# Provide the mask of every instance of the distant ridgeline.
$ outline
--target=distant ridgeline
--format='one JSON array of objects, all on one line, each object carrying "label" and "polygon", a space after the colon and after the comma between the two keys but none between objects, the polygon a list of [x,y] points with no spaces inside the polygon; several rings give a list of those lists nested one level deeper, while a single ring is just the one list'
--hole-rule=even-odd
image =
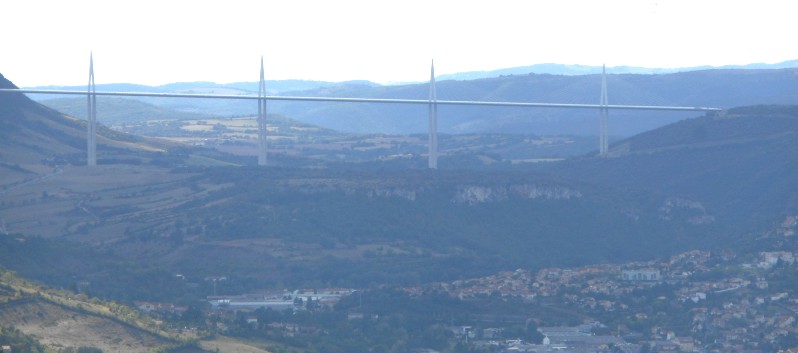
[{"label": "distant ridgeline", "polygon": [[[789,104],[798,101],[798,87],[795,83],[796,67],[780,69],[725,69],[692,71],[661,74],[615,74],[610,70],[607,77],[610,104],[732,107],[759,104]],[[437,97],[441,100],[501,101],[594,104],[599,103],[600,75],[596,73],[582,75],[516,74],[509,76],[464,80],[438,80]],[[597,112],[590,110],[470,107],[440,107],[439,130],[444,133],[484,133],[488,132],[554,134],[597,135]],[[415,106],[392,106],[311,102],[285,102],[269,102],[269,113],[276,113],[307,123],[344,132],[377,133],[421,133],[427,131],[426,108]],[[381,86],[367,82],[311,83],[305,85],[290,85],[276,94],[300,96],[427,99],[429,90],[427,83]],[[689,112],[612,111],[610,115],[610,135],[628,136],[697,115]],[[191,113],[224,116],[254,115],[257,110],[256,102],[216,100],[142,99],[141,100],[158,106]],[[137,85],[100,85],[98,89],[129,91],[204,93],[257,92],[252,84],[221,85],[203,82],[150,87]],[[82,104],[80,98],[69,98],[73,103],[64,101],[52,102],[60,107]],[[40,96],[36,99],[51,99],[53,96]],[[76,109],[77,117],[86,109]],[[85,87],[64,87],[71,89],[85,89]]]}]

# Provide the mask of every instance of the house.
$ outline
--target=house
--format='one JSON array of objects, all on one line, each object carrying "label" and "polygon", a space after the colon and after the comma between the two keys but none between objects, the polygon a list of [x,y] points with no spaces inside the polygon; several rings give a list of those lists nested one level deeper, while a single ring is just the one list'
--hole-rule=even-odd
[{"label": "house", "polygon": [[78,293],[87,293],[91,286],[90,282],[86,280],[81,280],[76,283],[76,288]]},{"label": "house", "polygon": [[623,270],[621,275],[621,279],[625,281],[659,281],[661,278],[660,271],[655,269],[639,269],[637,270]]},{"label": "house", "polygon": [[178,307],[171,303],[152,302],[140,301],[135,301],[134,304],[140,311],[147,313],[152,313],[156,312],[163,313],[180,313],[184,312],[188,308],[182,307]]},{"label": "house", "polygon": [[502,328],[484,328],[482,334],[484,339],[491,339],[498,338],[500,337],[503,330]]},{"label": "house", "polygon": [[795,259],[792,253],[783,251],[778,251],[774,252],[760,252],[760,261],[758,265],[759,267],[767,269],[772,267],[776,265],[780,261],[785,263],[792,264],[795,260]]},{"label": "house", "polygon": [[680,350],[683,352],[693,352],[696,348],[694,339],[691,337],[678,337],[674,340],[678,345]]},{"label": "house", "polygon": [[775,294],[769,299],[772,301],[776,301],[784,299],[788,297],[788,293],[784,292],[780,292]]},{"label": "house", "polygon": [[654,343],[654,344],[651,350],[652,352],[669,353],[674,352],[678,352],[680,347],[677,343],[669,341],[658,341]]}]

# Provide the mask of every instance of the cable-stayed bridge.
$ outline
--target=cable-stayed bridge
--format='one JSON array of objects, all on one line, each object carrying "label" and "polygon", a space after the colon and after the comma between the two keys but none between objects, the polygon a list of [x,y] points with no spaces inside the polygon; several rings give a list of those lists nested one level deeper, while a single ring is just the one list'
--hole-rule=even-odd
[{"label": "cable-stayed bridge", "polygon": [[171,98],[218,99],[237,100],[258,100],[257,127],[258,135],[258,165],[266,166],[268,149],[267,143],[266,110],[268,101],[289,101],[394,104],[428,105],[428,168],[437,170],[438,148],[438,105],[467,106],[481,106],[539,108],[594,109],[598,111],[599,123],[599,155],[604,156],[608,153],[608,118],[610,110],[701,111],[705,112],[720,111],[720,108],[653,105],[609,105],[607,95],[606,70],[602,71],[600,99],[599,104],[539,103],[525,102],[438,100],[437,95],[434,68],[434,62],[431,66],[429,88],[429,99],[391,99],[369,98],[317,97],[287,96],[267,96],[265,87],[263,57],[261,61],[258,95],[185,94],[179,93],[115,92],[97,92],[95,88],[93,62],[93,56],[90,56],[89,79],[87,91],[16,89],[0,89],[0,93],[6,92],[36,94],[73,95],[82,95],[87,97],[87,165],[92,166],[96,165],[96,96],[154,97]]}]

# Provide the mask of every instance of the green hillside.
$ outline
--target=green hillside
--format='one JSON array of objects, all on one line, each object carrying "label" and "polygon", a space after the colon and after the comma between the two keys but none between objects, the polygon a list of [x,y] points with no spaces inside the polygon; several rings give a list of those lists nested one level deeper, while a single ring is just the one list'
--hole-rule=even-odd
[{"label": "green hillside", "polygon": [[554,168],[561,174],[570,176],[579,175],[588,176],[591,181],[617,188],[663,192],[700,203],[720,223],[730,224],[741,230],[752,231],[770,222],[776,217],[794,213],[798,206],[798,179],[794,177],[798,163],[798,108],[794,106],[751,106],[731,109],[721,114],[690,119],[614,143],[610,149],[611,158],[602,159],[589,157],[570,161]]}]

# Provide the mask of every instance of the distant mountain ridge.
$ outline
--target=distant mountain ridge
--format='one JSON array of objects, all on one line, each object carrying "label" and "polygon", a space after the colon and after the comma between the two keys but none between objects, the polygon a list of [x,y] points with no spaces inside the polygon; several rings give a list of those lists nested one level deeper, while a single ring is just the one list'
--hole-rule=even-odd
[{"label": "distant mountain ridge", "polygon": [[[154,86],[125,83],[96,84],[97,91],[123,92],[181,93],[206,93],[229,94],[257,94],[259,87],[259,83],[255,81],[251,82],[218,83],[206,81],[198,81],[194,82],[180,82]],[[360,80],[337,82],[306,80],[265,80],[267,94],[278,94],[284,92],[307,90],[339,85],[356,84],[371,86],[378,86],[380,85],[369,81]],[[24,87],[29,89],[58,90],[86,90],[86,85],[51,85],[47,86]]]},{"label": "distant mountain ridge", "polygon": [[[512,75],[544,74],[574,76],[583,75],[594,75],[602,73],[602,66],[597,66],[573,64],[542,63],[538,64],[489,70],[472,71],[438,75],[436,80],[471,80]],[[246,82],[218,83],[207,81],[196,81],[194,82],[177,82],[154,86],[125,83],[103,84],[97,85],[98,90],[129,92],[178,92],[194,90],[227,89],[256,93],[260,87],[257,81]],[[681,67],[677,68],[654,68],[631,66],[615,66],[606,68],[609,74],[666,74],[695,71],[711,70],[750,69],[762,70],[769,69],[785,69],[798,67],[798,59],[773,64],[757,63],[738,65]],[[365,80],[352,80],[336,82],[313,80],[287,79],[289,80],[265,80],[267,91],[271,94],[309,90],[326,87],[343,85],[390,86],[416,84],[422,82],[406,81],[385,84],[381,84]],[[30,89],[77,90],[86,89],[84,85],[48,85],[24,87]]]},{"label": "distant mountain ridge", "polygon": [[[659,75],[607,74],[609,104],[683,106],[691,107],[700,106],[727,108],[738,106],[764,104],[790,104],[798,101],[798,68],[767,70],[705,70]],[[439,131],[446,133],[516,133],[597,135],[598,112],[592,109],[512,108],[462,106],[440,106],[439,111]],[[599,103],[601,75],[584,75],[574,76],[539,74],[530,74],[463,81],[446,80],[437,82],[437,98],[443,100],[461,100],[595,104]],[[387,108],[367,104],[299,103],[274,102],[269,107],[301,121],[342,131],[401,133],[427,131],[426,113],[423,107],[406,105]],[[695,112],[614,111],[610,112],[609,130],[611,135],[628,136],[669,124],[682,119],[697,116]],[[337,86],[299,93],[306,96],[360,97],[375,98],[427,99],[429,87],[425,84],[383,87]]]},{"label": "distant mountain ridge", "polygon": [[[546,74],[574,76],[572,75],[589,75],[600,74],[602,71],[602,66],[556,64],[557,63],[545,63],[539,64],[493,70],[475,71],[440,75],[436,79],[443,80],[469,80],[504,76],[509,75]],[[622,66],[606,67],[607,72],[613,74],[665,74],[694,71],[725,69],[781,69],[798,67],[798,60],[789,60],[783,62],[772,64],[758,63],[739,65],[726,65],[717,67],[708,65],[691,67],[671,68],[653,68],[630,66]]]},{"label": "distant mountain ridge", "polygon": [[[798,60],[778,64],[752,64],[744,67],[768,67],[768,69],[714,69],[661,74],[624,74],[608,70],[609,104],[731,107],[762,104],[790,104],[798,101]],[[470,100],[598,104],[601,78],[599,74],[564,75],[526,73],[499,77],[464,80],[438,80],[438,98],[442,100]],[[592,110],[538,109],[445,106],[439,109],[439,131],[446,133],[515,133],[597,135],[597,112]],[[425,132],[427,128],[425,108],[419,106],[308,102],[269,101],[268,110],[303,122],[343,132],[404,134]],[[392,98],[424,100],[428,98],[428,83],[383,86],[361,81],[326,83],[300,81],[295,85],[272,88],[276,81],[269,81],[266,87],[281,95],[332,97]],[[629,136],[693,116],[694,113],[635,111],[611,111],[610,116],[610,135]],[[141,101],[173,109],[219,116],[253,115],[257,110],[256,102],[149,98]],[[237,94],[252,94],[256,83],[222,85],[206,82],[172,84],[151,88],[135,85],[102,85],[97,88],[105,90]],[[576,68],[584,72],[594,72],[600,69],[586,66]],[[34,99],[49,99],[53,96],[34,95]],[[278,91],[283,88],[291,91]]]}]

